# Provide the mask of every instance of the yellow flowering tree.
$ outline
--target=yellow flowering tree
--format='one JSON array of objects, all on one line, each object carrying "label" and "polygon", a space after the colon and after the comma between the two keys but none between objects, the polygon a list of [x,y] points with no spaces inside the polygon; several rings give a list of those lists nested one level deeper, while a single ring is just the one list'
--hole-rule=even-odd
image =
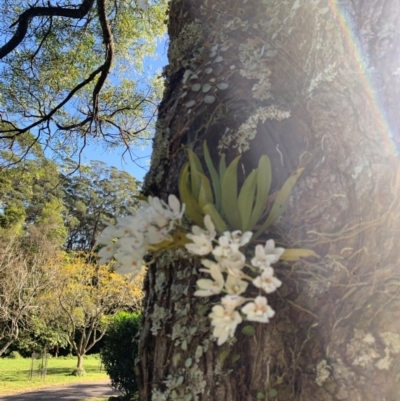
[{"label": "yellow flowering tree", "polygon": [[122,310],[136,310],[140,307],[142,296],[142,289],[143,276],[139,277],[131,282],[125,277],[113,272],[108,265],[97,266],[88,262],[87,258],[81,256],[67,261],[57,269],[57,278],[47,293],[42,298],[42,303],[47,306],[41,310],[46,310],[47,319],[52,319],[56,317],[60,326],[67,333],[68,341],[78,357],[76,374],[81,374],[83,370],[83,357],[97,342],[101,340],[106,332],[109,320],[112,315]]}]

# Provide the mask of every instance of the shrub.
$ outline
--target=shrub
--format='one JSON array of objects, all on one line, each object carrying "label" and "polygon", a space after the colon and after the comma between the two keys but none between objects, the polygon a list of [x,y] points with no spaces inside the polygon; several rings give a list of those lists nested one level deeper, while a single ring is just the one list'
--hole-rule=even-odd
[{"label": "shrub", "polygon": [[72,371],[71,375],[73,376],[82,377],[86,375],[86,373],[84,369],[82,368],[76,368]]},{"label": "shrub", "polygon": [[139,330],[141,317],[140,313],[134,313],[120,312],[114,316],[108,328],[100,354],[101,359],[105,369],[110,377],[112,388],[120,391],[129,398],[138,393],[138,386],[134,371],[134,367],[135,359],[138,355],[138,345],[135,337]]},{"label": "shrub", "polygon": [[21,354],[17,351],[14,351],[10,352],[10,353],[8,357],[12,359],[18,359],[22,358]]}]

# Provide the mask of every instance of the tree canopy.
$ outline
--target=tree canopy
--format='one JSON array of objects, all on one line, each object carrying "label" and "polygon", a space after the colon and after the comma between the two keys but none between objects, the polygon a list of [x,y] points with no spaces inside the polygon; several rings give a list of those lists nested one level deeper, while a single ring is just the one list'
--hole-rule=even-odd
[{"label": "tree canopy", "polygon": [[138,182],[128,173],[109,166],[99,161],[93,161],[88,165],[82,166],[78,174],[64,177],[61,185],[64,192],[64,204],[67,209],[65,220],[68,231],[68,236],[64,247],[69,250],[91,251],[94,246],[96,237],[106,226],[105,222],[114,222],[116,216],[126,215],[129,209],[135,206],[136,201],[133,195],[137,190]]},{"label": "tree canopy", "polygon": [[55,277],[47,289],[39,299],[40,310],[42,311],[42,318],[45,322],[57,320],[63,332],[67,334],[67,340],[74,350],[78,358],[77,368],[82,368],[83,357],[104,335],[110,322],[109,317],[123,310],[138,310],[140,306],[143,295],[141,288],[142,276],[133,281],[129,281],[128,278],[111,271],[108,265],[96,266],[95,264],[87,263],[86,258],[78,256],[73,258],[58,266],[52,266],[44,270]]},{"label": "tree canopy", "polygon": [[[36,141],[49,147],[54,151],[72,153],[85,146],[88,140],[102,138],[102,143],[111,146],[129,146],[132,142],[149,134],[161,85],[151,85],[148,77],[141,77],[144,58],[154,51],[157,40],[165,31],[164,24],[165,0],[160,0],[148,6],[146,1],[118,0],[85,0],[81,2],[66,0],[58,1],[55,6],[46,1],[15,1],[5,0],[0,2],[0,63],[0,145],[13,149],[20,157],[24,157]],[[29,132],[33,134],[33,140],[28,148],[22,149],[17,145],[17,138]]]}]

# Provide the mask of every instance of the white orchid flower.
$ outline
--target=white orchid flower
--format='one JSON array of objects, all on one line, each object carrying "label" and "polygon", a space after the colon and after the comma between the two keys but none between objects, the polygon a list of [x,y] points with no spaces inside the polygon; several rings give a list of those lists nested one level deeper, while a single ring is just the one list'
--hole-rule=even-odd
[{"label": "white orchid flower", "polygon": [[275,255],[268,254],[265,252],[265,248],[261,245],[257,245],[255,248],[255,256],[251,261],[252,266],[259,268],[261,270],[264,268],[269,267],[271,263],[275,263],[273,262],[277,260]]},{"label": "white orchid flower", "polygon": [[268,305],[267,298],[262,296],[257,296],[254,300],[254,302],[247,303],[246,305],[242,307],[242,311],[246,316],[248,321],[255,321],[264,323],[268,323],[270,318],[271,318],[275,315],[275,311]]},{"label": "white orchid flower", "polygon": [[240,248],[241,247],[247,244],[250,240],[253,234],[252,232],[246,232],[242,233],[242,231],[238,230],[237,230],[232,232],[227,231],[223,233],[223,236],[225,236],[231,244],[238,244]]},{"label": "white orchid flower", "polygon": [[285,249],[280,247],[275,248],[275,243],[273,239],[271,239],[267,241],[265,246],[264,248],[265,254],[270,255],[275,257],[275,259],[270,263],[275,263],[279,260],[280,256],[284,253]]},{"label": "white orchid flower", "polygon": [[201,256],[208,255],[213,249],[213,248],[211,240],[204,235],[202,234],[198,236],[197,236],[193,234],[186,234],[187,238],[191,239],[193,243],[185,244],[185,248],[192,254]]},{"label": "white orchid flower", "polygon": [[197,280],[197,285],[199,289],[193,295],[202,297],[215,295],[220,293],[224,286],[224,278],[217,264],[211,266],[209,271],[211,276],[214,280],[206,279],[201,279]]},{"label": "white orchid flower", "polygon": [[228,275],[225,285],[225,288],[228,294],[235,295],[239,295],[245,292],[247,288],[248,284],[247,282],[242,280],[239,278],[232,275]]},{"label": "white orchid flower", "polygon": [[229,337],[233,337],[237,326],[239,324],[243,321],[238,311],[226,309],[223,305],[216,305],[212,308],[212,312],[208,315],[211,319],[211,325],[214,326],[213,335],[218,339],[217,342],[218,345],[223,345]]},{"label": "white orchid flower", "polygon": [[261,288],[262,289],[268,294],[273,292],[282,285],[282,283],[279,279],[274,276],[274,272],[273,268],[269,267],[263,269],[263,273],[259,276],[255,278],[252,282],[257,288]]}]

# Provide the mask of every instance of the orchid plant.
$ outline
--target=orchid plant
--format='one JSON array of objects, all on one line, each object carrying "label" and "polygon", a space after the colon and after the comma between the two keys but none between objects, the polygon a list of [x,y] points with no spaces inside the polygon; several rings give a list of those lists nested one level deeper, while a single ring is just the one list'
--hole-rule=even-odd
[{"label": "orchid plant", "polygon": [[[210,275],[211,279],[197,279],[197,290],[193,295],[203,297],[224,294],[220,304],[213,306],[212,311],[209,315],[211,319],[211,324],[214,328],[213,334],[217,341],[220,346],[233,336],[237,326],[245,319],[249,321],[268,323],[275,313],[262,293],[270,294],[282,285],[281,281],[274,276],[274,270],[270,265],[276,263],[284,252],[284,248],[275,247],[273,239],[268,240],[265,245],[256,245],[255,254],[249,264],[246,260],[246,255],[240,250],[250,242],[253,233],[249,231],[243,233],[238,230],[232,232],[226,231],[217,239],[214,225],[209,215],[205,215],[204,220],[205,230],[197,226],[192,226],[192,233],[186,235],[193,242],[185,245],[186,249],[191,253],[198,256],[212,256],[214,259],[204,258],[201,262],[204,267],[199,270]],[[245,297],[249,283],[259,289],[259,294],[256,298]]]},{"label": "orchid plant", "polygon": [[[191,242],[184,245],[188,252],[196,256],[207,257],[201,260],[203,268],[199,271],[209,274],[211,278],[200,278],[197,282],[197,289],[194,293],[195,296],[204,297],[223,294],[220,304],[214,305],[209,315],[217,343],[221,345],[234,335],[236,327],[244,320],[266,323],[276,314],[262,293],[270,294],[282,285],[281,281],[275,277],[271,264],[276,263],[284,252],[284,248],[276,248],[273,240],[268,240],[264,246],[256,244],[254,257],[248,262],[242,250],[251,240],[253,233],[249,231],[243,233],[237,230],[232,232],[226,231],[217,238],[217,233],[210,215],[204,215],[204,228],[194,225],[186,236]],[[132,277],[138,274],[144,266],[143,258],[147,252],[162,249],[166,241],[173,242],[172,230],[181,225],[181,220],[185,211],[185,204],[181,204],[176,196],[169,195],[167,204],[157,197],[149,197],[147,202],[142,201],[140,208],[132,215],[117,219],[116,225],[108,225],[97,240],[97,244],[105,245],[99,252],[100,264],[104,264],[112,259],[116,260],[116,270],[122,274],[130,273]],[[254,298],[246,296],[250,283],[259,290],[259,295]]]}]

